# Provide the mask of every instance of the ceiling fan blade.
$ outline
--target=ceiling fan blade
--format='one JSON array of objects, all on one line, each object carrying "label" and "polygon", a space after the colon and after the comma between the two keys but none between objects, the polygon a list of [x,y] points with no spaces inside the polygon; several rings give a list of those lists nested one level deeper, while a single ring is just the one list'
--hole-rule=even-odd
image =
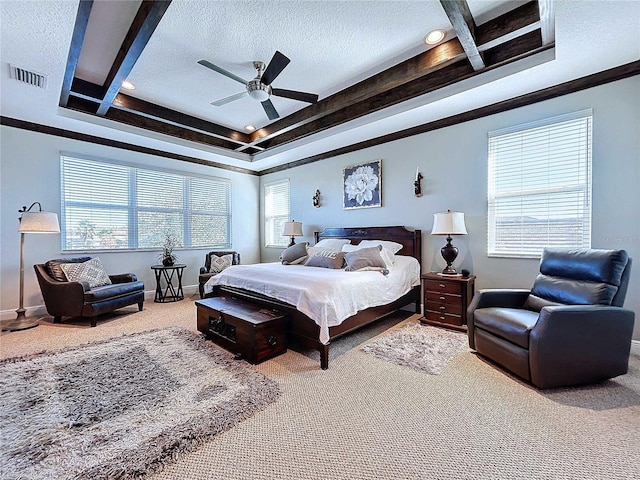
[{"label": "ceiling fan blade", "polygon": [[232,73],[218,66],[211,63],[206,60],[199,60],[197,63],[208,68],[228,77],[244,85],[248,85],[248,81],[247,81]]},{"label": "ceiling fan blade", "polygon": [[318,100],[318,95],[304,92],[282,89],[272,88],[272,94],[278,96],[288,98],[305,102],[310,103],[316,103]]},{"label": "ceiling fan blade", "polygon": [[261,82],[266,85],[270,85],[275,79],[284,69],[289,63],[290,59],[280,52],[276,51],[271,60],[267,66],[261,78]]},{"label": "ceiling fan blade", "polygon": [[243,97],[243,96],[247,95],[247,91],[244,91],[218,100],[213,102],[211,102],[211,105],[217,106],[221,106],[226,104]]},{"label": "ceiling fan blade", "polygon": [[274,120],[280,117],[279,116],[279,115],[272,103],[271,100],[267,99],[261,103],[267,116],[268,116],[269,120]]}]

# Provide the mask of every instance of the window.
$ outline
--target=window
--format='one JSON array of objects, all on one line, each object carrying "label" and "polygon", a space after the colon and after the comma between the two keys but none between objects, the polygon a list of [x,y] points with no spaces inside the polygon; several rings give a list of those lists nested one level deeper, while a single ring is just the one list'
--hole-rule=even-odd
[{"label": "window", "polygon": [[285,223],[289,221],[290,209],[290,192],[289,179],[265,184],[264,189],[265,221],[265,247],[287,247],[289,239],[282,235],[284,229]]},{"label": "window", "polygon": [[118,163],[61,156],[61,179],[62,205],[61,209],[62,247],[63,251],[75,251],[150,248],[160,247],[166,234],[174,234],[179,240],[181,245],[187,247],[216,247],[227,248],[231,246],[231,185],[228,180],[214,177],[198,177],[147,168],[140,168]]},{"label": "window", "polygon": [[590,248],[591,243],[591,149],[592,111],[588,110],[489,133],[488,198],[488,255],[503,257],[539,257],[544,246],[559,247]]}]

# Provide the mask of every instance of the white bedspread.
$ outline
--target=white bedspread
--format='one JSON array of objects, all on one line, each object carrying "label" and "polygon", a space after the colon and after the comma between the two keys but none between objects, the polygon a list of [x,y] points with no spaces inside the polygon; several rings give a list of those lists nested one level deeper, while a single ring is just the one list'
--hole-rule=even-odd
[{"label": "white bedspread", "polygon": [[347,318],[366,308],[387,304],[407,293],[411,288],[420,284],[420,266],[415,258],[406,256],[395,256],[396,262],[387,276],[377,271],[347,272],[341,269],[331,269],[298,265],[283,265],[279,263],[267,263],[248,265],[234,265],[211,277],[204,286],[205,293],[210,293],[215,285],[223,285],[236,287],[256,292],[280,300],[293,306],[313,320],[320,326],[320,341],[325,345],[329,340],[329,327],[338,325]]}]

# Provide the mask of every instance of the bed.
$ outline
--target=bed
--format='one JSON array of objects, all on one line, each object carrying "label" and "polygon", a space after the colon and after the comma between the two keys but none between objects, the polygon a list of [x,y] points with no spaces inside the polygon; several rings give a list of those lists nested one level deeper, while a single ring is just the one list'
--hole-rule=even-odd
[{"label": "bed", "polygon": [[[290,319],[288,330],[288,335],[294,345],[304,349],[314,349],[320,352],[320,365],[322,369],[328,369],[328,355],[331,341],[385,316],[400,308],[413,304],[416,313],[420,313],[420,293],[419,276],[421,261],[421,230],[412,231],[402,226],[380,227],[329,228],[314,234],[315,244],[324,239],[349,239],[354,246],[365,240],[379,240],[395,242],[403,246],[396,254],[399,261],[416,262],[402,257],[412,257],[417,260],[417,280],[413,277],[411,286],[407,284],[395,296],[381,295],[385,303],[353,312],[340,322],[332,321],[332,305],[328,305],[330,311],[326,313],[324,321],[311,314],[304,304],[282,295],[276,295],[282,298],[274,298],[273,292],[277,286],[270,285],[268,280],[261,281],[261,274],[269,275],[270,268],[280,268],[291,278],[298,278],[298,272],[304,270],[310,274],[324,274],[327,269],[294,265],[258,264],[254,266],[252,284],[234,280],[237,267],[230,267],[230,274],[211,279],[207,295],[230,296],[288,313]],[[340,270],[339,273],[359,281],[367,276],[384,276],[379,272],[362,272],[346,273]],[[394,267],[387,277],[392,278],[396,273]]]}]

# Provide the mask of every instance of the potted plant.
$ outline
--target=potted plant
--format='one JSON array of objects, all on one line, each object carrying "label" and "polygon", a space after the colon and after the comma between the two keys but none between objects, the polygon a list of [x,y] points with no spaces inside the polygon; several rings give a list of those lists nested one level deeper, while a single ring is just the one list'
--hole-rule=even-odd
[{"label": "potted plant", "polygon": [[166,266],[173,266],[177,260],[177,256],[173,252],[176,247],[180,246],[180,242],[178,237],[175,234],[169,233],[165,235],[162,245],[162,252],[159,256],[163,265]]}]

